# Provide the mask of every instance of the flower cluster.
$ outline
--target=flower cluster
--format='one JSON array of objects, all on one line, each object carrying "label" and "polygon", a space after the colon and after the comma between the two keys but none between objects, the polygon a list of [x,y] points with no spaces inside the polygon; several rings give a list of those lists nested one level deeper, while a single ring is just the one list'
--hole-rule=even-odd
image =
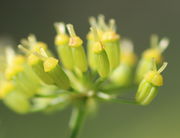
[{"label": "flower cluster", "polygon": [[[163,58],[162,54],[169,44],[169,40],[166,38],[159,40],[157,35],[152,35],[150,48],[144,51],[139,61],[133,49],[133,45],[131,41],[120,37],[116,30],[116,24],[114,19],[110,19],[108,23],[106,23],[103,15],[99,15],[97,19],[93,17],[89,18],[90,26],[90,30],[87,36],[87,41],[86,48],[83,47],[83,41],[75,32],[73,25],[60,22],[54,24],[57,34],[54,42],[57,50],[58,58],[50,50],[44,42],[38,41],[34,35],[29,35],[26,39],[22,39],[19,48],[23,54],[15,53],[13,49],[9,47],[6,48],[6,56],[3,56],[0,60],[4,66],[1,68],[0,79],[0,97],[4,103],[7,106],[16,112],[22,114],[36,112],[50,112],[64,109],[70,105],[74,108],[71,122],[72,134],[71,138],[75,137],[78,130],[77,128],[85,114],[93,112],[97,109],[97,105],[101,102],[111,102],[128,103],[140,105],[147,105],[154,99],[157,94],[159,87],[163,85],[163,78],[161,73],[166,67],[167,63],[163,62]],[[137,92],[134,98],[129,99],[118,96],[124,89],[134,87],[132,86],[137,86]],[[6,57],[6,60],[1,60]]]}]

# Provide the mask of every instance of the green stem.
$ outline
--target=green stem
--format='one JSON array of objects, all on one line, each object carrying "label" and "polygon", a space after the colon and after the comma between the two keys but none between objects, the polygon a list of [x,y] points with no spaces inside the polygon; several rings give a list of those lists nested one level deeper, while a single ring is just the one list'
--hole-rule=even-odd
[{"label": "green stem", "polygon": [[125,104],[129,104],[138,105],[138,103],[136,101],[128,99],[112,98],[113,99],[101,99],[99,98],[100,101],[109,102],[116,103]]},{"label": "green stem", "polygon": [[79,106],[81,107],[77,106],[79,107],[75,107],[73,110],[70,122],[70,126],[71,130],[70,138],[77,138],[80,130],[82,126],[85,119],[85,116],[86,112],[84,106]]},{"label": "green stem", "polygon": [[107,101],[110,101],[108,102],[119,103],[128,104],[132,104],[137,105],[138,103],[136,101],[127,99],[112,99]]},{"label": "green stem", "polygon": [[128,87],[120,87],[116,85],[107,85],[106,87],[102,89],[103,92],[108,93],[126,93],[127,91],[125,90],[130,90],[130,88],[133,89],[131,88],[136,88],[136,85],[132,85]]}]

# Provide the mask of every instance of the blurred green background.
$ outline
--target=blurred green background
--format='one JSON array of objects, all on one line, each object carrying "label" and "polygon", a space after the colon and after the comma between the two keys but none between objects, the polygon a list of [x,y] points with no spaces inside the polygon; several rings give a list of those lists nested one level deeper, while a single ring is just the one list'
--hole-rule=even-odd
[{"label": "blurred green background", "polygon": [[[180,35],[180,15],[179,0],[96,0],[41,0],[43,1],[35,0],[0,0],[0,36],[10,36],[18,43],[21,37],[25,37],[30,33],[34,33],[37,35],[38,39],[47,42],[52,48],[55,32],[53,26],[54,21],[63,21],[66,23],[72,23],[74,24],[78,34],[85,38],[85,35],[89,28],[87,18],[92,15],[95,16],[100,13],[104,14],[107,18],[115,18],[118,25],[118,30],[122,36],[131,38],[134,42],[136,52],[140,54],[143,50],[149,46],[149,37],[152,33],[156,33],[162,36],[170,37],[171,43],[168,49],[164,54],[166,59],[169,63],[168,68],[164,71],[165,84],[160,90],[158,97],[154,100],[152,104],[146,107],[142,107],[131,105],[106,104],[102,106],[100,110],[94,118],[90,118],[86,123],[81,138],[180,138],[180,95],[179,91],[180,81],[180,65],[179,61],[180,41],[179,37]],[[0,108],[0,138],[65,138],[68,134],[68,121],[70,114],[70,110],[56,113],[52,115],[45,115],[40,113],[31,115],[17,115],[5,107],[1,103]]]}]

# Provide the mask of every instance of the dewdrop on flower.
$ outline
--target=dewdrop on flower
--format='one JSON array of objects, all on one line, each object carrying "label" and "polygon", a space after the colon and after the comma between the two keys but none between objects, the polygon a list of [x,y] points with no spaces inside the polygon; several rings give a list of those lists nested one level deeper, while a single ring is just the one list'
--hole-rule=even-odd
[{"label": "dewdrop on flower", "polygon": [[163,64],[158,71],[156,68],[156,64],[154,60],[153,62],[154,66],[153,70],[150,71],[146,73],[143,79],[139,85],[138,90],[136,94],[136,98],[135,96],[137,102],[142,105],[146,105],[150,103],[156,96],[158,92],[158,88],[163,85],[163,78],[161,74],[162,71],[166,68],[167,64],[167,62],[163,63]]},{"label": "dewdrop on flower", "polygon": [[[120,54],[120,50],[119,43],[120,37],[116,32],[115,21],[116,20],[112,19],[111,18],[109,26],[103,27],[104,28],[101,38],[101,40],[104,46],[104,48],[107,54],[109,61],[110,66],[110,70],[113,71],[113,69],[114,69],[118,66],[120,61],[119,58]],[[105,25],[104,21],[104,17],[101,15],[100,14],[99,19],[102,23],[101,22],[100,26],[105,26],[104,23]]]},{"label": "dewdrop on flower", "polygon": [[155,61],[157,65],[161,65],[163,60],[162,52],[163,53],[165,51],[169,44],[169,40],[166,38],[161,39],[160,43],[159,41],[158,43],[158,36],[154,35],[152,35],[151,40],[151,48],[148,49],[143,52],[141,60],[139,62],[136,72],[136,78],[135,78],[137,83],[138,83],[143,79],[144,75],[145,74],[151,69],[153,65],[151,61],[152,59],[152,57]]},{"label": "dewdrop on flower", "polygon": [[87,62],[86,56],[83,46],[82,47],[83,42],[80,37],[77,36],[74,30],[74,29],[73,25],[69,24],[67,26],[68,31],[70,35],[69,46],[71,47],[73,59],[74,67],[83,72],[86,72],[88,67]]},{"label": "dewdrop on flower", "polygon": [[125,39],[121,41],[121,49],[120,60],[120,64],[112,73],[110,77],[113,82],[122,87],[126,87],[132,84],[133,78],[134,68],[137,58],[133,50],[133,45],[131,41],[127,39]]},{"label": "dewdrop on flower", "polygon": [[96,41],[93,45],[93,50],[95,58],[96,69],[101,77],[104,78],[108,76],[109,74],[110,68],[108,58],[103,45],[101,41],[100,42],[99,38],[96,28],[91,28],[91,30],[94,34],[95,39],[96,37]]},{"label": "dewdrop on flower", "polygon": [[73,70],[73,59],[72,54],[71,47],[69,47],[69,37],[66,33],[66,28],[64,23],[60,22],[61,23],[55,23],[54,25],[57,32],[57,34],[55,38],[55,43],[58,54],[61,60],[63,65],[66,69]]}]

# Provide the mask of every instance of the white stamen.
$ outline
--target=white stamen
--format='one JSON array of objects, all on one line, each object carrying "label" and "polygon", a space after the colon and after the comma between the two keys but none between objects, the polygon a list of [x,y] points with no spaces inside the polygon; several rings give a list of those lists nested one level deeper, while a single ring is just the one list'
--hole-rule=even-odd
[{"label": "white stamen", "polygon": [[55,25],[54,26],[58,34],[65,34],[66,33],[65,24],[62,22],[57,22],[53,24]]},{"label": "white stamen", "polygon": [[160,47],[161,52],[164,52],[167,48],[169,44],[169,39],[168,38],[164,38],[160,41],[159,45],[159,49]]},{"label": "white stamen", "polygon": [[129,53],[133,52],[134,48],[132,41],[128,39],[123,39],[121,43],[121,48],[122,52],[131,52]]},{"label": "white stamen", "polygon": [[6,51],[6,58],[8,66],[11,66],[12,64],[12,62],[15,56],[15,52],[12,47],[9,46],[7,47],[5,53]]}]

